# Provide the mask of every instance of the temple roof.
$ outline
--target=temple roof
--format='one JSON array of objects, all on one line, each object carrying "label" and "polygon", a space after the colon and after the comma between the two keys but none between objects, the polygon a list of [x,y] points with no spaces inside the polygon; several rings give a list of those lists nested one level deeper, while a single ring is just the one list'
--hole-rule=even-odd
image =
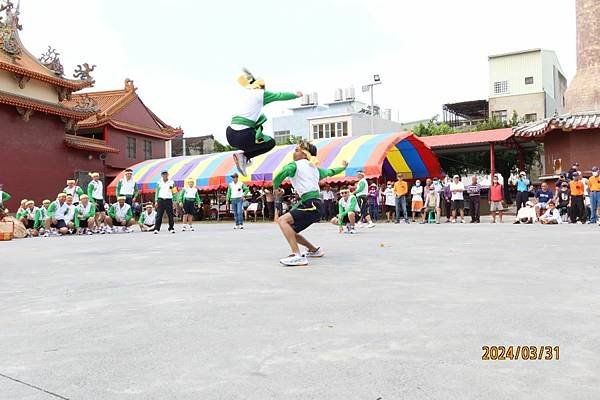
[{"label": "temple roof", "polygon": [[88,118],[93,113],[86,111],[80,111],[63,105],[30,98],[6,92],[0,90],[0,104],[4,104],[15,107],[59,116],[72,119],[78,121]]},{"label": "temple roof", "polygon": [[[174,128],[164,122],[159,118],[147,107],[143,103],[137,94],[137,90],[132,80],[126,79],[125,84],[123,89],[118,90],[91,92],[73,95],[71,100],[64,102],[65,106],[70,107],[74,105],[84,97],[88,97],[96,104],[99,109],[97,113],[78,123],[78,129],[90,129],[108,125],[112,126],[118,129],[149,136],[165,139],[170,139],[184,134],[181,128]],[[144,125],[136,121],[132,121],[120,114],[127,106],[132,105],[135,101],[139,101],[152,122],[152,126]]]},{"label": "temple roof", "polygon": [[31,54],[24,46],[19,36],[19,32],[22,28],[19,22],[19,5],[15,8],[11,0],[7,0],[4,5],[0,5],[0,26],[0,70],[4,70],[20,76],[44,82],[74,91],[93,86],[94,82],[89,75],[93,67],[90,70],[89,65],[80,66],[75,75],[82,79],[77,80],[64,78],[64,70],[60,62],[59,54],[51,49],[42,57],[44,63]]},{"label": "temple roof", "polygon": [[74,149],[83,150],[100,153],[119,153],[120,150],[109,146],[105,141],[79,136],[69,134],[65,134],[64,142],[66,146]]}]

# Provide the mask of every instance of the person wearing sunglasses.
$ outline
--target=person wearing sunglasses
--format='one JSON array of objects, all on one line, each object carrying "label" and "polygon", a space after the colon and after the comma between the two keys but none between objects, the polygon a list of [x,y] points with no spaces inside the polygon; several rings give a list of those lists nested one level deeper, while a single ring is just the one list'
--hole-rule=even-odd
[{"label": "person wearing sunglasses", "polygon": [[[324,253],[322,249],[313,245],[300,233],[315,223],[321,220],[323,213],[323,203],[320,197],[320,180],[337,175],[345,170],[348,164],[346,160],[342,162],[342,167],[327,169],[319,169],[316,165],[317,147],[308,142],[303,140],[297,144],[293,154],[293,161],[285,166],[275,176],[273,180],[274,191],[279,189],[283,181],[288,177],[296,192],[300,197],[299,202],[287,213],[278,218],[277,222],[292,251],[291,255],[279,261],[285,266],[302,266],[308,264],[308,258],[324,257]],[[307,248],[307,253],[300,253],[299,244]]]},{"label": "person wearing sunglasses", "polygon": [[355,223],[360,220],[361,214],[361,210],[356,197],[348,188],[343,188],[340,192],[341,197],[338,203],[339,211],[338,216],[332,219],[331,223],[339,226],[339,232],[343,233],[343,226],[346,225],[347,231],[351,234],[355,233]]}]

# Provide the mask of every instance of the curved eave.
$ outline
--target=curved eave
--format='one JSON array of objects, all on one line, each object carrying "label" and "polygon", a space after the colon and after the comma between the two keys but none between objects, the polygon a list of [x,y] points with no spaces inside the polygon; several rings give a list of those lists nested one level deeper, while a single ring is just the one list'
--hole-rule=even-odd
[{"label": "curved eave", "polygon": [[119,153],[121,150],[108,146],[105,141],[76,136],[66,134],[64,140],[64,142],[67,147],[79,150],[89,151],[99,153]]},{"label": "curved eave", "polygon": [[77,81],[64,79],[57,76],[53,76],[40,73],[12,64],[0,61],[0,70],[4,70],[13,73],[51,84],[57,86],[62,87],[76,91],[93,86],[95,82],[93,80]]},{"label": "curved eave", "polygon": [[62,106],[26,98],[10,93],[0,91],[0,103],[16,107],[19,107],[35,111],[73,119],[77,121],[83,120],[90,117],[94,113],[76,111]]},{"label": "curved eave", "polygon": [[183,130],[174,128],[167,130],[161,130],[148,128],[108,118],[104,118],[91,123],[82,123],[78,124],[78,129],[89,129],[98,128],[107,125],[117,129],[145,136],[147,136],[165,140],[169,140],[177,137],[183,134]]}]

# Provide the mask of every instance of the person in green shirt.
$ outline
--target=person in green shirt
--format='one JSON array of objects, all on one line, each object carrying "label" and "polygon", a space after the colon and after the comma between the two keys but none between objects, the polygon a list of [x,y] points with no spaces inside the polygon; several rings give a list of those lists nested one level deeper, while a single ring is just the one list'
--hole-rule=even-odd
[{"label": "person in green shirt", "polygon": [[[109,209],[105,222],[108,226],[108,227],[112,229],[112,233],[117,233],[117,227],[122,227],[123,231],[131,233],[134,230],[131,228],[136,222],[133,216],[132,209],[130,205],[126,203],[126,196],[121,196],[117,198],[117,203],[113,204]],[[109,230],[107,233],[111,233]]]},{"label": "person in green shirt", "polygon": [[96,206],[94,202],[89,201],[89,196],[84,194],[79,197],[80,203],[76,206],[75,213],[74,222],[77,230],[77,234],[81,235],[85,234],[92,235],[95,224]]},{"label": "person in green shirt", "polygon": [[192,225],[193,221],[193,218],[197,208],[201,203],[200,197],[197,188],[195,187],[195,183],[194,179],[187,179],[185,185],[179,194],[179,205],[183,208],[184,212],[183,219],[183,226],[182,231],[184,232],[188,230],[191,231],[195,231]]},{"label": "person in green shirt", "polygon": [[339,232],[342,233],[344,224],[347,224],[348,233],[352,234],[355,233],[354,227],[357,220],[360,220],[361,212],[356,196],[350,193],[348,188],[345,187],[340,190],[340,195],[341,197],[338,202],[338,215],[331,220],[331,223],[339,226]]},{"label": "person in green shirt", "polygon": [[0,207],[5,207],[5,205],[4,203],[11,199],[11,196],[7,193],[3,191],[3,184],[0,184]]},{"label": "person in green shirt", "polygon": [[275,147],[275,140],[263,133],[263,126],[268,119],[262,112],[263,107],[273,102],[293,100],[303,96],[301,92],[292,93],[286,92],[275,93],[266,91],[264,80],[255,78],[247,69],[238,79],[238,83],[246,90],[241,91],[236,113],[226,131],[226,135],[229,145],[242,151],[232,154],[240,175],[247,176],[246,168],[252,158],[268,152]]},{"label": "person in green shirt", "polygon": [[[283,181],[288,178],[301,199],[289,212],[280,217],[277,221],[281,230],[291,249],[293,254],[279,261],[285,266],[300,266],[309,264],[307,258],[315,258],[324,256],[323,249],[315,246],[304,237],[299,234],[313,224],[321,220],[323,213],[323,205],[320,196],[319,180],[337,175],[344,171],[348,164],[345,160],[340,168],[324,169],[318,168],[312,160],[317,157],[317,147],[308,142],[303,140],[297,144],[293,154],[293,161],[285,166],[275,176],[273,183],[274,190],[279,189]],[[300,253],[299,244],[307,248],[307,253]]]},{"label": "person in green shirt", "polygon": [[68,180],[67,181],[67,186],[63,190],[64,193],[73,197],[73,203],[74,205],[78,205],[80,201],[80,197],[84,194],[84,192],[81,187],[77,186],[76,184],[76,180],[70,179]]}]

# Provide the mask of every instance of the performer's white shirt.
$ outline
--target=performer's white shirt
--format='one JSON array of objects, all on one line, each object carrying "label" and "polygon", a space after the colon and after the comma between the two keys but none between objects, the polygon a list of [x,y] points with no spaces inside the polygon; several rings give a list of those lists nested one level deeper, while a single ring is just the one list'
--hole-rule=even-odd
[{"label": "performer's white shirt", "polygon": [[356,192],[353,194],[357,197],[363,196],[367,196],[368,194],[369,186],[367,181],[366,178],[362,178],[357,184],[357,187],[361,185],[361,183],[364,183],[361,192]]},{"label": "performer's white shirt", "polygon": [[69,221],[67,217],[70,211],[69,209],[69,205],[65,202],[61,206],[57,199],[56,201],[53,202],[57,205],[53,218],[57,220],[62,220]]},{"label": "performer's white shirt", "polygon": [[230,197],[232,199],[238,199],[243,197],[244,196],[243,189],[243,184],[239,179],[237,183],[233,182],[229,182],[229,186],[231,190]]},{"label": "performer's white shirt", "polygon": [[75,214],[75,208],[76,208],[73,204],[69,205],[65,204],[67,207],[67,212],[63,218],[65,222],[71,222],[74,220]]},{"label": "performer's white shirt", "polygon": [[320,192],[319,180],[320,176],[318,168],[313,165],[306,159],[295,161],[296,167],[296,172],[294,177],[289,178],[296,192],[301,196],[306,193],[315,191]]},{"label": "performer's white shirt", "polygon": [[155,225],[156,217],[156,213],[154,209],[149,215],[146,210],[144,213],[144,224],[150,226],[151,226]]},{"label": "performer's white shirt", "polygon": [[38,207],[34,207],[33,209],[28,208],[26,209],[27,213],[27,219],[30,220],[35,220],[35,216],[37,212],[39,209]]},{"label": "performer's white shirt", "polygon": [[175,186],[174,182],[170,179],[169,178],[166,182],[162,179],[160,179],[157,184],[156,190],[158,190],[158,198],[161,199],[172,199],[173,195],[172,190]]},{"label": "performer's white shirt", "polygon": [[355,209],[353,210],[349,210],[348,208],[350,204],[352,197],[357,197],[353,195],[349,195],[351,196],[348,196],[348,200],[346,200],[342,197],[340,198],[339,203],[341,205],[342,205],[344,210],[349,212],[352,211],[356,212],[360,212],[360,208],[358,204],[358,201],[356,201]]},{"label": "performer's white shirt", "polygon": [[321,193],[322,200],[334,200],[335,198],[335,194],[330,190],[322,190]]},{"label": "performer's white shirt", "polygon": [[[239,93],[235,94],[237,100],[233,108],[233,115],[245,118],[253,121],[257,121],[262,112],[264,99],[264,90],[256,89],[247,89],[240,87],[238,87]],[[239,130],[248,129],[248,126],[233,124],[230,127],[235,130]]]},{"label": "performer's white shirt", "polygon": [[86,215],[89,213],[92,206],[92,202],[88,201],[87,206],[82,206],[84,205],[80,203],[77,207],[76,212],[79,214]]},{"label": "performer's white shirt", "polygon": [[115,203],[114,205],[115,213],[116,217],[121,219],[124,220],[127,214],[131,207],[129,204],[125,203],[124,202],[122,207],[119,203]]},{"label": "performer's white shirt", "polygon": [[134,195],[136,183],[133,179],[127,180],[125,177],[121,179],[120,195],[125,196],[132,196]]},{"label": "performer's white shirt", "polygon": [[196,195],[198,191],[199,190],[195,187],[190,188],[189,186],[185,186],[182,190],[184,191],[184,199],[195,200]]},{"label": "performer's white shirt", "polygon": [[73,203],[77,203],[80,201],[79,196],[78,192],[77,194],[77,189],[81,187],[77,186],[72,187],[74,188],[70,188],[68,185],[66,188],[65,186],[64,193],[65,193],[72,196],[73,198]]},{"label": "performer's white shirt", "polygon": [[103,200],[103,185],[102,181],[96,181],[92,180],[89,184],[93,186],[93,190],[92,194],[93,198],[99,200]]}]

